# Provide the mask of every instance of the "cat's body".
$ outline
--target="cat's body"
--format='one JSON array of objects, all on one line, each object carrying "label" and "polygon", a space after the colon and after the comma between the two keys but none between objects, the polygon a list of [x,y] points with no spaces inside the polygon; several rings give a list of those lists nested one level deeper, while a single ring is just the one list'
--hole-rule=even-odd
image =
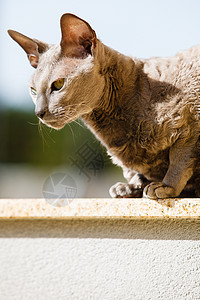
[{"label": "cat's body", "polygon": [[178,196],[188,184],[200,195],[200,144],[199,140],[200,122],[200,47],[194,47],[189,50],[181,52],[172,58],[154,58],[146,60],[131,59],[105,46],[96,38],[96,34],[86,22],[70,14],[65,14],[61,19],[61,27],[62,35],[61,46],[49,46],[35,40],[31,40],[11,30],[10,35],[22,46],[27,53],[31,64],[37,69],[30,83],[33,92],[38,94],[32,97],[36,99],[36,113],[44,123],[55,128],[61,128],[67,123],[81,117],[106,147],[114,162],[122,167],[128,183],[118,183],[110,189],[111,196],[116,197],[141,196],[144,188],[144,195],[154,199]]}]

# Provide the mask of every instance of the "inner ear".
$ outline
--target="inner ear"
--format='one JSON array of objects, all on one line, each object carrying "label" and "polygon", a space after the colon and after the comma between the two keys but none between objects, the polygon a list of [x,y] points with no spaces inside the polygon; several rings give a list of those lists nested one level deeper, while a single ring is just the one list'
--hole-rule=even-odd
[{"label": "inner ear", "polygon": [[48,49],[48,45],[44,43],[34,39],[32,39],[20,33],[13,30],[8,30],[8,32],[12,39],[16,41],[24,50],[27,54],[29,60],[31,64],[34,68],[37,68],[38,63],[40,54],[44,52]]},{"label": "inner ear", "polygon": [[62,37],[61,42],[61,49],[62,53],[64,56],[80,58],[84,58],[88,56],[88,55],[92,55],[92,50],[95,48],[96,44],[96,36],[95,32],[87,22],[72,14],[67,13],[62,16],[60,21]]}]

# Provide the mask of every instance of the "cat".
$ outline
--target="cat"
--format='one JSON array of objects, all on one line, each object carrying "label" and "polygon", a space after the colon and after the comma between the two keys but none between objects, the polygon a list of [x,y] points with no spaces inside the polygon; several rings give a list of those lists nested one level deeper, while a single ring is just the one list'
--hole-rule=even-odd
[{"label": "cat", "polygon": [[30,92],[35,104],[35,113],[42,122],[48,126],[58,129],[62,128],[69,122],[81,118],[106,148],[114,163],[122,167],[124,176],[128,183],[117,182],[109,191],[112,197],[147,197],[151,199],[159,199],[177,197],[184,191],[190,190],[194,191],[196,196],[200,196],[200,84],[200,46],[193,47],[170,58],[161,58],[139,59],[126,56],[104,45],[97,37],[95,32],[87,22],[72,14],[66,13],[60,18],[61,34],[61,42],[57,45],[50,45],[37,40],[29,38],[13,30],[8,30],[9,35],[24,49],[32,66],[36,69],[30,81]]}]

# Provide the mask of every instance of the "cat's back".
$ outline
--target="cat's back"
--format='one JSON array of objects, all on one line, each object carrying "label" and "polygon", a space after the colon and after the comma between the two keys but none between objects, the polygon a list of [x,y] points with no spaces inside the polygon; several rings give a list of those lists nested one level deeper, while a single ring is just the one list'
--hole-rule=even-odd
[{"label": "cat's back", "polygon": [[182,60],[198,60],[199,62],[200,56],[200,45],[195,45],[197,46],[194,46],[188,49],[180,51],[174,56],[177,57]]},{"label": "cat's back", "polygon": [[200,88],[200,45],[194,46],[186,50],[178,52],[175,56],[163,58],[159,57],[155,57],[143,60],[144,64],[144,71],[149,77],[149,78],[157,81],[164,82],[171,84],[180,89],[187,91],[188,84],[191,87]]}]

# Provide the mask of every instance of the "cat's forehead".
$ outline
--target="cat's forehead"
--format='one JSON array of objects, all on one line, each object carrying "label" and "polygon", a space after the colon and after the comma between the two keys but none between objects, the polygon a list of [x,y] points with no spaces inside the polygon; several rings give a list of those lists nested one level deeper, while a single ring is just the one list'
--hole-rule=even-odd
[{"label": "cat's forehead", "polygon": [[30,83],[36,85],[44,83],[46,81],[52,82],[60,78],[71,76],[72,74],[77,75],[81,72],[87,72],[92,68],[93,64],[93,57],[88,57],[85,59],[80,59],[69,57],[62,57],[60,45],[51,45],[46,52],[41,55],[38,66],[33,75]]},{"label": "cat's forehead", "polygon": [[31,78],[31,83],[35,83],[43,81],[45,78],[47,79],[51,73],[54,68],[56,64],[59,60],[60,56],[60,49],[59,45],[51,45],[48,50],[40,56],[38,65],[36,70]]}]

